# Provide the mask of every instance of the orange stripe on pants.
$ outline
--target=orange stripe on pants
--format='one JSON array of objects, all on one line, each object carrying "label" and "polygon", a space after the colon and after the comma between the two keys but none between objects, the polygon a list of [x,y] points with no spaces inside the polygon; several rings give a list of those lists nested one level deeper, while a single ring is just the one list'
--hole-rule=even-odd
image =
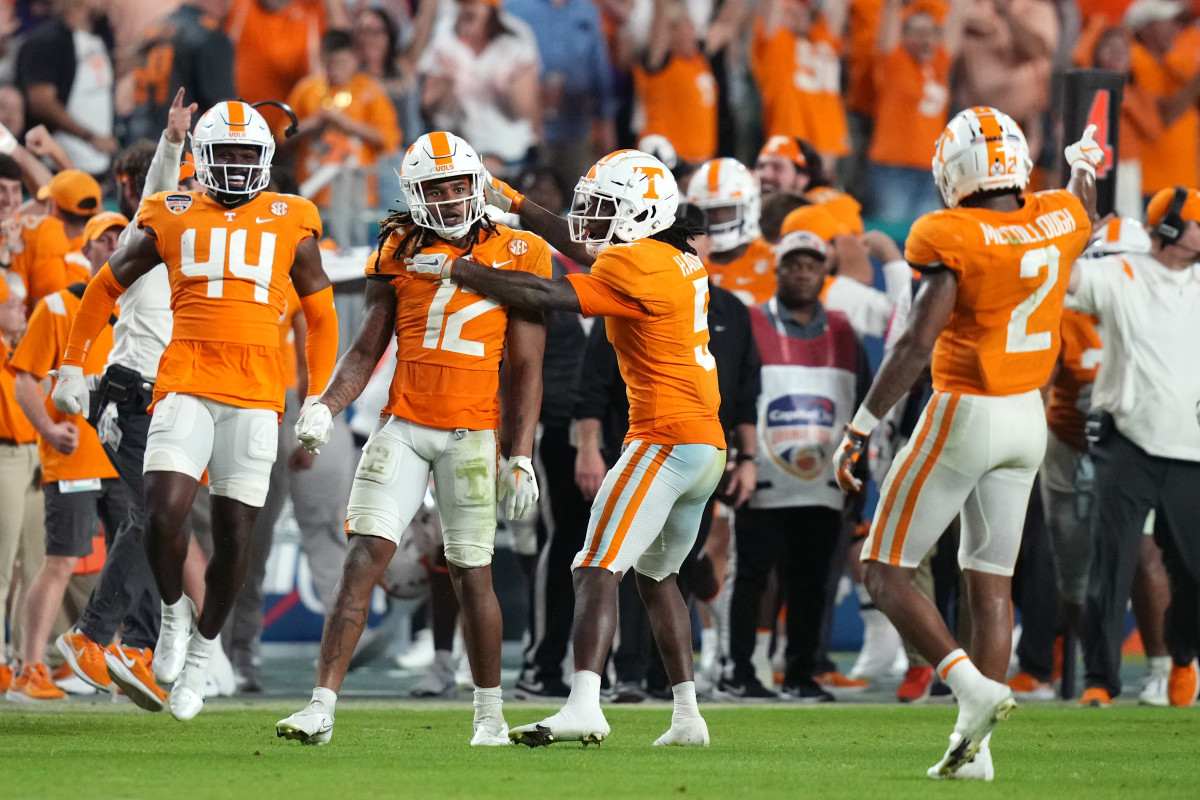
[{"label": "orange stripe on pants", "polygon": [[886,498],[875,529],[879,532],[872,545],[869,559],[878,561],[881,553],[883,538],[885,534],[893,505],[908,472],[912,467],[930,431],[940,398],[940,393],[935,392],[927,404],[925,422],[920,431],[913,447],[896,476],[896,480],[891,484],[890,491]]},{"label": "orange stripe on pants", "polygon": [[621,546],[643,501],[662,465],[670,454],[673,446],[662,446],[647,469],[628,504],[608,549],[598,565],[603,568],[607,568],[619,554]]},{"label": "orange stripe on pants", "polygon": [[949,434],[960,395],[951,395],[946,409],[938,426],[938,432],[931,451],[919,470],[915,479],[907,494],[900,518],[896,527],[888,560],[888,564],[899,565],[902,549],[919,495],[927,478],[944,447]]},{"label": "orange stripe on pants", "polygon": [[606,527],[623,492],[638,464],[650,446],[647,442],[642,442],[625,467],[614,486],[608,498],[602,515],[593,534],[593,540],[586,557],[581,561],[581,566],[590,566],[590,562],[595,558]]}]

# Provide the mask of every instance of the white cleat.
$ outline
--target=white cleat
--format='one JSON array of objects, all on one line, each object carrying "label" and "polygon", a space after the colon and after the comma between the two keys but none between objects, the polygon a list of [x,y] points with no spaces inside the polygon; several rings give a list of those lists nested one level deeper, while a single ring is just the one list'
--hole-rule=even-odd
[{"label": "white cleat", "polygon": [[305,745],[325,745],[331,740],[334,722],[334,718],[320,702],[312,701],[306,708],[278,722],[276,726],[277,737],[298,741]]},{"label": "white cleat", "polygon": [[672,720],[671,728],[654,742],[654,746],[686,746],[707,747],[711,744],[708,729],[704,718],[697,717],[689,720]]},{"label": "white cleat", "polygon": [[969,694],[959,697],[959,715],[946,753],[933,769],[942,777],[948,777],[972,760],[980,750],[986,738],[1000,721],[1006,720],[1017,705],[1011,690],[1005,685],[985,678],[982,683]]},{"label": "white cleat", "polygon": [[[954,780],[994,781],[994,768],[989,744],[986,737],[984,742],[973,759],[959,767],[957,771],[944,775],[940,773],[937,765],[927,770],[927,777],[937,780],[947,779]],[[951,748],[955,746],[959,734],[954,733],[950,734]]]},{"label": "white cleat", "polygon": [[507,746],[513,743],[509,737],[509,728],[503,717],[488,715],[474,721],[474,734],[470,742],[471,746]]},{"label": "white cleat", "polygon": [[212,697],[219,696],[233,696],[237,690],[237,682],[233,666],[220,644],[220,636],[215,640],[218,644],[212,655],[206,679],[206,696]]},{"label": "white cleat", "polygon": [[580,741],[586,746],[593,743],[598,745],[610,734],[610,728],[600,708],[588,711],[564,708],[557,713],[539,722],[518,727],[511,730],[509,737],[513,742],[531,747],[542,746],[564,741]]},{"label": "white cleat", "polygon": [[882,612],[877,609],[869,608],[860,611],[864,627],[863,644],[858,657],[848,675],[852,680],[865,679],[872,680],[885,678],[895,674],[897,662],[903,660],[905,666],[898,671],[902,675],[907,668],[907,663],[900,634]]},{"label": "white cleat", "polygon": [[177,720],[186,721],[195,717],[203,709],[211,653],[200,653],[193,647],[188,647],[184,668],[175,683],[168,697],[168,706],[172,714]]},{"label": "white cleat", "polygon": [[152,664],[155,679],[161,684],[172,684],[178,679],[184,667],[188,641],[193,632],[197,615],[193,602],[184,595],[186,614],[179,616],[169,613],[164,602],[159,635],[154,651]]},{"label": "white cleat", "polygon": [[1171,661],[1169,657],[1152,657],[1147,660],[1150,670],[1144,682],[1142,690],[1139,695],[1139,704],[1158,707],[1166,707],[1170,705],[1168,691],[1168,684],[1171,666]]}]

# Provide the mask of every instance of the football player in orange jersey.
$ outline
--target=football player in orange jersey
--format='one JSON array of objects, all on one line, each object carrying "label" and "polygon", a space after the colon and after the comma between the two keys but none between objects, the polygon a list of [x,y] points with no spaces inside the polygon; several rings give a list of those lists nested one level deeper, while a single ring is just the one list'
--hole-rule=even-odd
[{"label": "football player in orange jersey", "polygon": [[630,426],[622,456],[606,476],[592,506],[586,542],[574,560],[574,676],[565,707],[545,720],[513,729],[510,738],[529,747],[570,740],[600,743],[610,731],[599,704],[600,677],[615,630],[618,581],[632,567],[671,681],[675,701],[671,727],[655,744],[708,746],[709,732],[696,704],[689,616],[677,583],[677,572],[694,543],[703,510],[724,471],[725,437],[717,415],[720,400],[714,359],[708,351],[708,276],[687,239],[699,232],[675,222],[679,191],[669,170],[657,158],[636,150],[622,150],[602,158],[576,185],[571,213],[565,221],[492,179],[487,202],[505,212],[517,212],[523,224],[546,238],[559,251],[592,268],[590,274],[574,274],[558,280],[493,269],[442,253],[417,255],[408,262],[411,275],[430,281],[450,281],[513,307],[572,311],[587,316],[604,316],[630,400]]},{"label": "football player in orange jersey", "polygon": [[[144,464],[148,555],[162,599],[162,622],[152,664],[157,681],[174,685],[167,703],[176,719],[191,719],[203,706],[206,671],[220,631],[246,574],[249,537],[266,493],[276,452],[277,420],[284,407],[285,382],[278,330],[290,282],[296,287],[308,322],[307,348],[310,390],[323,389],[337,354],[337,324],[330,283],[324,273],[317,244],[322,228],[315,206],[303,198],[266,191],[275,141],[264,119],[248,103],[221,102],[201,116],[192,134],[197,180],[205,191],[157,193],[143,200],[136,219],[141,232],[117,252],[90,283],[73,327],[52,399],[66,413],[88,408],[89,396],[80,365],[119,297],[137,279],[165,261],[170,279],[174,325],[172,338],[159,364]],[[189,544],[183,525],[206,467],[212,496],[214,552],[207,571],[205,600],[200,613],[183,593],[183,567]]]},{"label": "football player in orange jersey", "polygon": [[[950,685],[959,702],[959,715],[944,758],[927,772],[931,778],[960,777],[991,780],[994,774],[988,740],[993,727],[1016,706],[1011,691],[1003,682],[1011,650],[1011,582],[1031,486],[1045,450],[1045,421],[1040,389],[1049,380],[1059,349],[1059,324],[1071,265],[1086,245],[1095,213],[1095,168],[1105,157],[1088,129],[1081,140],[1065,149],[1072,170],[1068,190],[1023,194],[1032,164],[1024,135],[1012,119],[995,109],[979,107],[960,112],[947,126],[937,142],[932,172],[948,208],[919,218],[908,237],[905,258],[924,275],[905,330],[887,356],[834,457],[839,482],[847,492],[862,489],[852,470],[878,420],[906,393],[932,359],[934,393],[918,423],[918,432],[897,456],[882,486],[879,509],[862,551],[865,583],[874,602]],[[959,647],[933,604],[912,585],[914,569],[960,511],[963,530],[959,554],[971,601],[972,657]]]},{"label": "football player in orange jersey", "polygon": [[[409,211],[394,213],[385,223],[378,252],[369,259],[365,317],[354,342],[319,401],[303,412],[295,428],[301,443],[314,451],[329,438],[333,417],[360,395],[394,334],[397,341],[396,368],[382,416],[365,447],[350,494],[346,527],[350,542],[335,604],[327,615],[312,700],[306,708],[276,724],[277,735],[307,744],[324,744],[331,740],[336,699],[358,640],[366,626],[370,593],[382,576],[424,496],[432,472],[450,574],[463,611],[464,635],[474,685],[474,745],[509,745],[500,689],[502,621],[491,573],[498,493],[510,520],[525,517],[539,498],[531,460],[541,398],[545,326],[540,312],[512,308],[449,282],[438,284],[412,279],[403,262],[412,257],[471,258],[495,273],[550,275],[550,250],[540,237],[492,223],[484,214],[486,171],[467,141],[442,131],[420,136],[403,157],[399,180]],[[499,366],[505,345],[512,381],[505,406],[510,455],[499,468]]]}]

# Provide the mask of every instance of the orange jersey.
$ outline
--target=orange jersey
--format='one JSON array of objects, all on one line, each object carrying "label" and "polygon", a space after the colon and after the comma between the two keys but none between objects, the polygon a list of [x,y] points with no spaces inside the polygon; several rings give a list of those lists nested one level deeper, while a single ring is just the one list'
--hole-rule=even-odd
[{"label": "orange jersey", "polygon": [[[1144,140],[1140,142],[1142,154],[1142,194],[1149,195],[1173,185],[1196,186],[1200,181],[1200,112],[1193,106],[1184,110],[1181,115],[1162,131],[1161,136],[1155,141]],[[1200,67],[1200,52],[1182,52],[1177,48],[1160,61],[1136,42],[1131,49],[1133,84],[1148,92],[1157,100],[1177,93]]]},{"label": "orange jersey", "polygon": [[769,36],[761,19],[756,21],[750,63],[762,98],[764,133],[766,137],[781,135],[807,140],[824,155],[842,156],[849,153],[849,140],[840,82],[842,45],[840,38],[828,29],[821,17],[814,21],[807,37],[800,37],[781,27]]},{"label": "orange jersey", "polygon": [[[452,282],[433,282],[410,277],[402,260],[413,253],[396,253],[405,231],[396,231],[384,245],[377,265],[373,254],[367,262],[367,275],[387,275],[397,295],[396,329],[397,363],[384,413],[437,429],[489,430],[499,427],[499,367],[507,333],[508,307]],[[418,251],[464,257],[499,269],[526,272],[548,279],[552,272],[550,248],[539,236],[498,225],[496,233],[482,231],[473,247],[456,248],[441,240]]]},{"label": "orange jersey", "polygon": [[875,72],[878,32],[882,16],[883,0],[850,0],[848,22],[849,29],[848,82],[846,97],[847,110],[870,116],[875,116],[877,94]]},{"label": "orange jersey", "polygon": [[68,276],[68,255],[81,249],[82,239],[69,239],[61,220],[51,217],[29,218],[25,216],[22,232],[24,251],[13,256],[11,272],[21,278],[27,290],[26,303],[27,313],[31,312],[39,299],[66,288],[72,281]]},{"label": "orange jersey", "polygon": [[1063,441],[1080,450],[1086,450],[1085,417],[1090,407],[1091,385],[1095,380],[1099,367],[1102,350],[1102,342],[1097,329],[1098,320],[1080,312],[1064,309],[1060,328],[1062,345],[1059,369],[1051,386],[1047,408],[1047,420],[1050,430]]},{"label": "orange jersey", "polygon": [[899,46],[888,55],[879,57],[876,62],[876,78],[878,85],[886,88],[878,94],[876,117],[879,121],[874,130],[868,155],[869,160],[879,164],[929,170],[934,154],[934,144],[948,121],[949,73],[952,60],[945,46],[937,46],[930,63],[920,64],[903,48]]},{"label": "orange jersey", "polygon": [[670,140],[679,159],[697,164],[715,157],[717,146],[717,85],[710,66],[703,54],[698,52],[689,58],[671,56],[660,71],[650,73],[640,64],[633,69],[634,87],[647,119],[640,135],[660,134]]},{"label": "orange jersey", "polygon": [[954,310],[934,349],[932,368],[934,389],[941,392],[992,395],[1015,395],[1042,387],[1049,379],[1058,356],[1063,302],[1072,264],[1085,248],[1092,228],[1082,203],[1069,192],[1058,190],[1025,195],[1022,208],[1008,213],[975,208],[947,209],[924,215],[913,225],[906,243],[906,259],[918,269],[949,268],[959,278]]},{"label": "orange jersey", "polygon": [[714,263],[711,258],[703,264],[712,282],[733,293],[748,306],[758,305],[766,301],[776,293],[775,257],[771,245],[760,237],[751,242],[744,253],[732,261],[722,264]]},{"label": "orange jersey", "polygon": [[[293,0],[276,11],[267,10],[258,0],[234,0],[224,27],[235,47],[234,73],[235,85],[241,99],[250,103],[266,100],[284,100],[295,85],[306,76],[320,71],[319,48],[326,26],[323,0]],[[266,117],[273,125],[284,119],[283,114]],[[273,110],[264,108],[264,113],[271,114]]]},{"label": "orange jersey", "polygon": [[601,252],[589,273],[566,276],[576,291],[584,316],[607,316],[606,333],[615,350],[630,404],[630,429],[624,441],[640,440],[653,444],[708,444],[725,450],[725,437],[717,413],[720,401],[715,362],[708,351],[709,335],[707,323],[708,277],[701,260],[668,244],[644,238],[634,243],[613,245]]},{"label": "orange jersey", "polygon": [[37,441],[37,433],[20,408],[15,395],[15,374],[9,363],[12,353],[4,342],[0,339],[0,440],[7,440],[20,444],[28,444]]},{"label": "orange jersey", "polygon": [[863,234],[864,228],[861,213],[861,205],[853,196],[829,186],[824,186],[808,190],[804,196],[813,203],[824,206],[838,221],[845,229],[845,233]]},{"label": "orange jersey", "polygon": [[[71,328],[81,301],[70,292],[64,290],[47,296],[35,306],[26,332],[11,358],[11,366],[41,380],[61,363]],[[55,423],[70,421],[78,430],[78,448],[69,455],[62,454],[38,436],[39,455],[42,465],[43,484],[61,480],[71,480],[115,478],[117,474],[101,445],[97,433],[84,419],[83,415],[67,415],[57,410],[47,392],[44,405],[50,418]],[[84,375],[97,375],[103,372],[113,343],[111,326],[106,324],[100,335],[92,344],[83,365]]]},{"label": "orange jersey", "polygon": [[[354,74],[345,87],[330,87],[324,75],[313,75],[302,80],[291,92],[287,101],[301,121],[326,109],[336,109],[351,119],[368,124],[379,133],[383,143],[377,147],[331,129],[303,140],[298,147],[297,166],[297,181],[302,184],[321,166],[355,157],[361,167],[373,167],[379,155],[396,151],[401,141],[401,132],[395,108],[382,85],[372,77],[360,72]],[[377,194],[374,171],[368,170],[366,205],[375,206]],[[326,187],[311,199],[323,209],[330,204],[330,192]]]},{"label": "orange jersey", "polygon": [[286,309],[291,270],[299,243],[308,238],[320,239],[321,223],[314,204],[297,196],[264,191],[243,205],[230,210],[201,192],[163,192],[144,199],[137,216],[137,226],[151,231],[168,271],[174,325],[172,339],[162,357],[155,386],[155,400],[171,392],[190,394],[237,406],[283,410],[287,383],[279,343],[279,323]]}]

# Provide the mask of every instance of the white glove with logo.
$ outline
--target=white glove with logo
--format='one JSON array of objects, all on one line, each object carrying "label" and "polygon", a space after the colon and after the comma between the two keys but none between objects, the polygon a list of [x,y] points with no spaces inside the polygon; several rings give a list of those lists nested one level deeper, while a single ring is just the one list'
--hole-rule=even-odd
[{"label": "white glove with logo", "polygon": [[498,484],[498,500],[502,501],[506,518],[510,520],[523,520],[532,512],[539,498],[539,490],[531,460],[528,456],[514,456],[501,460]]},{"label": "white glove with logo", "polygon": [[319,455],[319,447],[329,441],[333,428],[332,415],[328,407],[314,396],[306,399],[300,416],[295,425],[295,433],[301,445],[310,453],[314,455]]},{"label": "white glove with logo", "polygon": [[447,254],[441,253],[421,253],[409,258],[405,259],[407,270],[413,277],[428,280],[437,280],[449,278],[454,259]]},{"label": "white glove with logo", "polygon": [[1098,126],[1093,124],[1087,126],[1080,139],[1076,142],[1067,146],[1064,151],[1064,156],[1071,169],[1077,167],[1089,171],[1094,177],[1096,169],[1105,163],[1105,154],[1103,148],[1095,141],[1094,136]]},{"label": "white glove with logo", "polygon": [[59,369],[50,371],[49,375],[56,379],[51,398],[56,408],[60,411],[67,414],[76,414],[85,413],[89,410],[90,402],[90,392],[81,367],[75,366],[62,365]]}]

